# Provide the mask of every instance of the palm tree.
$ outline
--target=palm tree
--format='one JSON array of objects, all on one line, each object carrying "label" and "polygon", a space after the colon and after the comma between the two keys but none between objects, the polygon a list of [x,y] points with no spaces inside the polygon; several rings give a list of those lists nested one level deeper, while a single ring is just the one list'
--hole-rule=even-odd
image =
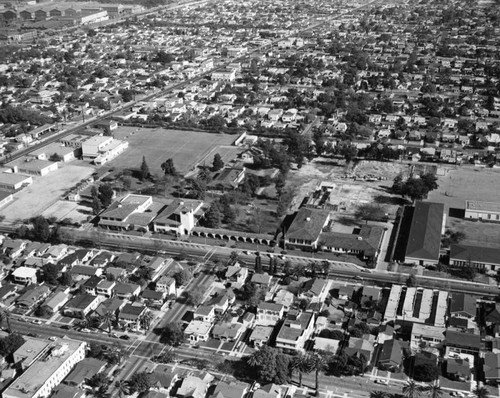
[{"label": "palm tree", "polygon": [[312,359],[310,356],[299,353],[299,354],[293,357],[291,363],[291,367],[292,371],[297,370],[299,374],[299,387],[302,387],[302,379],[303,373],[310,373],[313,369],[313,364]]},{"label": "palm tree", "polygon": [[439,382],[440,381],[436,380],[426,388],[426,390],[430,398],[441,398],[443,391],[439,384]]},{"label": "palm tree", "polygon": [[414,380],[410,379],[411,380],[408,380],[406,385],[404,386],[402,391],[404,396],[407,398],[417,398],[420,396],[421,392],[421,388]]},{"label": "palm tree", "polygon": [[0,308],[0,325],[2,325],[5,323],[7,324],[8,330],[11,334],[12,332],[12,330],[10,320],[10,313],[7,308]]},{"label": "palm tree", "polygon": [[101,315],[100,319],[107,325],[108,329],[108,334],[110,335],[112,331],[112,325],[115,320],[116,317],[115,316],[111,311],[107,311]]},{"label": "palm tree", "polygon": [[149,330],[149,329],[151,322],[154,318],[153,314],[149,311],[143,315],[141,319],[141,323],[145,330]]},{"label": "palm tree", "polygon": [[129,391],[128,386],[125,380],[117,380],[114,385],[115,388],[118,393],[119,398],[123,398],[125,395],[129,395]]},{"label": "palm tree", "polygon": [[484,387],[477,387],[473,392],[476,397],[479,398],[489,398],[489,391]]},{"label": "palm tree", "polygon": [[370,398],[387,398],[387,393],[383,391],[372,391],[370,394]]},{"label": "palm tree", "polygon": [[315,386],[316,396],[319,396],[319,372],[325,369],[327,365],[327,360],[325,356],[320,354],[321,353],[316,353],[316,354],[312,356],[312,361],[313,369],[315,372]]}]

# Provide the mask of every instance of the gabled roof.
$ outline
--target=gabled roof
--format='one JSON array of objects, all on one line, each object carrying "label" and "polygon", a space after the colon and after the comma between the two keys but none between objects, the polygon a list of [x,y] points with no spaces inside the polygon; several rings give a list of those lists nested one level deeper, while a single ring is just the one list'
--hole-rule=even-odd
[{"label": "gabled roof", "polygon": [[329,212],[324,210],[320,210],[302,207],[299,210],[286,233],[286,239],[294,239],[316,241],[320,234],[329,217]]},{"label": "gabled roof", "polygon": [[469,262],[478,262],[480,263],[500,265],[500,249],[491,247],[486,247],[463,245],[451,245],[450,250],[450,260],[459,260]]},{"label": "gabled roof", "polygon": [[406,249],[406,257],[436,261],[439,259],[440,244],[442,227],[444,212],[444,205],[440,203],[426,202],[417,202],[415,206],[414,212],[411,224],[409,236]]},{"label": "gabled roof", "polygon": [[481,339],[480,335],[477,335],[472,333],[462,332],[447,330],[445,334],[446,340],[446,345],[449,346],[461,348],[470,348],[478,350],[482,349],[481,348]]},{"label": "gabled roof", "polygon": [[500,379],[500,354],[490,352],[486,352],[484,359],[484,366],[483,368],[486,379]]},{"label": "gabled roof", "polygon": [[451,314],[461,313],[469,315],[472,317],[476,317],[476,301],[474,297],[468,294],[462,293],[450,293],[450,299],[449,310]]},{"label": "gabled roof", "polygon": [[379,358],[379,362],[386,364],[393,364],[398,366],[402,363],[403,355],[402,349],[401,345],[399,341],[394,339],[384,341],[382,349]]}]

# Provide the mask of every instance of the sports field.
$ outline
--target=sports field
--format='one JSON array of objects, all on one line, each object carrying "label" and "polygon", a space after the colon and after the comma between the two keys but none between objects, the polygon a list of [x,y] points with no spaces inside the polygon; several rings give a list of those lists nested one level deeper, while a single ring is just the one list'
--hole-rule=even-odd
[{"label": "sports field", "polygon": [[237,136],[231,135],[175,130],[129,127],[121,127],[114,131],[114,138],[129,141],[129,148],[120,156],[108,163],[109,167],[128,169],[138,169],[144,156],[152,174],[161,173],[161,164],[167,159],[172,158],[178,172],[184,174],[194,169],[197,164],[211,164],[215,153],[219,152],[225,163],[235,157],[242,149],[230,145],[236,140]]},{"label": "sports field", "polygon": [[500,169],[490,169],[467,166],[463,166],[455,169],[450,169],[446,175],[438,177],[438,189],[429,193],[428,198],[429,201],[444,203],[447,213],[449,208],[465,210],[465,200],[471,200],[499,202]]}]

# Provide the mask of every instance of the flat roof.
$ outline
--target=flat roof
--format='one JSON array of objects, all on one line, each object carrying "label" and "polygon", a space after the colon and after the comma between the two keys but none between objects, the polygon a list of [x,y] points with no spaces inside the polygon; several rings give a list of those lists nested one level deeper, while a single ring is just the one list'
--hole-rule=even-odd
[{"label": "flat roof", "polygon": [[61,143],[54,142],[47,145],[32,152],[30,152],[30,155],[35,156],[37,156],[45,154],[49,156],[55,153],[59,155],[64,155],[70,153],[74,151],[74,148],[69,147],[65,146]]},{"label": "flat roof", "polygon": [[29,366],[35,359],[39,355],[49,346],[49,343],[45,340],[33,338],[26,338],[25,343],[15,351],[13,355],[16,363],[22,360],[25,366]]},{"label": "flat roof", "polygon": [[13,276],[18,277],[30,277],[36,276],[37,272],[38,271],[34,268],[22,266],[20,267],[15,269],[13,273]]},{"label": "flat roof", "polygon": [[492,202],[481,201],[471,200],[466,200],[466,210],[479,211],[491,213],[499,213],[500,215],[500,203]]},{"label": "flat roof", "polygon": [[9,184],[15,184],[26,181],[27,180],[33,178],[30,176],[18,173],[12,173],[2,172],[4,173],[0,173],[0,183]]},{"label": "flat roof", "polygon": [[13,382],[2,394],[4,396],[22,398],[31,398],[41,387],[68,359],[72,355],[83,345],[85,345],[85,342],[66,338],[61,338],[51,351],[44,355],[22,374],[16,379]]}]

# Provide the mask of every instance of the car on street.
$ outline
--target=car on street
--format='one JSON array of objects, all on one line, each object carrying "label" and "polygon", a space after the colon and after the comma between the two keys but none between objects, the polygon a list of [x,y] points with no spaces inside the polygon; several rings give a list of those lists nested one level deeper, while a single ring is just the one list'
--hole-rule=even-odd
[{"label": "car on street", "polygon": [[130,336],[126,335],[121,335],[119,338],[123,340],[130,340]]},{"label": "car on street", "polygon": [[353,279],[355,280],[359,280],[362,281],[363,279],[361,276],[357,275],[356,276],[355,275]]},{"label": "car on street", "polygon": [[377,379],[376,378],[375,383],[384,385],[388,385],[390,383],[387,380],[383,379]]},{"label": "car on street", "polygon": [[42,321],[38,319],[36,319],[32,320],[32,323],[35,324],[41,325],[42,323]]},{"label": "car on street", "polygon": [[61,328],[59,329],[70,330],[71,328],[71,326],[69,325],[63,325],[59,327]]},{"label": "car on street", "polygon": [[56,336],[52,336],[48,338],[50,341],[54,341],[58,339],[57,338]]}]

